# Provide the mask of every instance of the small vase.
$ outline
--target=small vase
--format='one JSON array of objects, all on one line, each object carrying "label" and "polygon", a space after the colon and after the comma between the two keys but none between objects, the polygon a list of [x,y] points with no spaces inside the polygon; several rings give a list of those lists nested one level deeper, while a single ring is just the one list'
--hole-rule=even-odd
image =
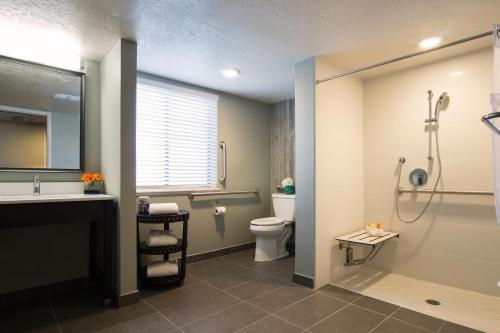
[{"label": "small vase", "polygon": [[84,193],[87,194],[101,194],[102,192],[102,181],[93,180],[91,181],[84,181]]}]

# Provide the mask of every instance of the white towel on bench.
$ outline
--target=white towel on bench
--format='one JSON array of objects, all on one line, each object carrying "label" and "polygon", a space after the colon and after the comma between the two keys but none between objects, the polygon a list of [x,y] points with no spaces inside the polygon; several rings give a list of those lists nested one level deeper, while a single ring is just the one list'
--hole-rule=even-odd
[{"label": "white towel on bench", "polygon": [[176,245],[178,240],[175,234],[170,230],[151,230],[148,239],[146,240],[146,244],[151,247],[168,246],[172,245]]},{"label": "white towel on bench", "polygon": [[157,261],[149,264],[148,263],[147,270],[147,277],[158,277],[169,276],[178,274],[178,267],[177,263],[174,263],[166,261]]}]

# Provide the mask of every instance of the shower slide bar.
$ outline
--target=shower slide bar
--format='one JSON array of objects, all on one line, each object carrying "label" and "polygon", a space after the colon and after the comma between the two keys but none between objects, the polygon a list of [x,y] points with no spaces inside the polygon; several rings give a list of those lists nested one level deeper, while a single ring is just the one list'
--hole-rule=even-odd
[{"label": "shower slide bar", "polygon": [[398,194],[409,193],[414,193],[419,194],[417,193],[433,194],[431,193],[438,194],[442,194],[463,195],[476,195],[493,196],[495,192],[489,191],[470,191],[448,190],[438,190],[432,191],[434,190],[420,189],[422,190],[415,189],[411,189],[399,188],[398,190]]},{"label": "shower slide bar", "polygon": [[259,190],[260,189],[256,188],[254,190],[238,191],[220,191],[200,192],[192,192],[188,193],[188,197],[191,199],[198,196],[219,196],[236,195],[253,194],[257,195],[259,194]]}]

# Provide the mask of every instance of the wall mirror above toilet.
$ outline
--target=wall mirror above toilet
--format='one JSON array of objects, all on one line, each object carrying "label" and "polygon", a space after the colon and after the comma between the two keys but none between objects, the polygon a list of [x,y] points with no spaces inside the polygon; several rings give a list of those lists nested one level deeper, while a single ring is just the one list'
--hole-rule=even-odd
[{"label": "wall mirror above toilet", "polygon": [[71,71],[6,57],[0,56],[0,170],[7,171],[83,171],[84,95],[84,73]]}]

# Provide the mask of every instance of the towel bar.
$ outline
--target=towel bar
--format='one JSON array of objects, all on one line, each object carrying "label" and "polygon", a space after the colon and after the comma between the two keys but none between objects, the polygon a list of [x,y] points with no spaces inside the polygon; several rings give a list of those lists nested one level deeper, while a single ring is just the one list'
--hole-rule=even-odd
[{"label": "towel bar", "polygon": [[256,188],[254,190],[240,191],[222,191],[202,192],[192,192],[188,193],[188,198],[192,199],[197,196],[216,196],[233,195],[250,194],[254,194],[258,195],[259,194],[259,190],[260,189]]}]

